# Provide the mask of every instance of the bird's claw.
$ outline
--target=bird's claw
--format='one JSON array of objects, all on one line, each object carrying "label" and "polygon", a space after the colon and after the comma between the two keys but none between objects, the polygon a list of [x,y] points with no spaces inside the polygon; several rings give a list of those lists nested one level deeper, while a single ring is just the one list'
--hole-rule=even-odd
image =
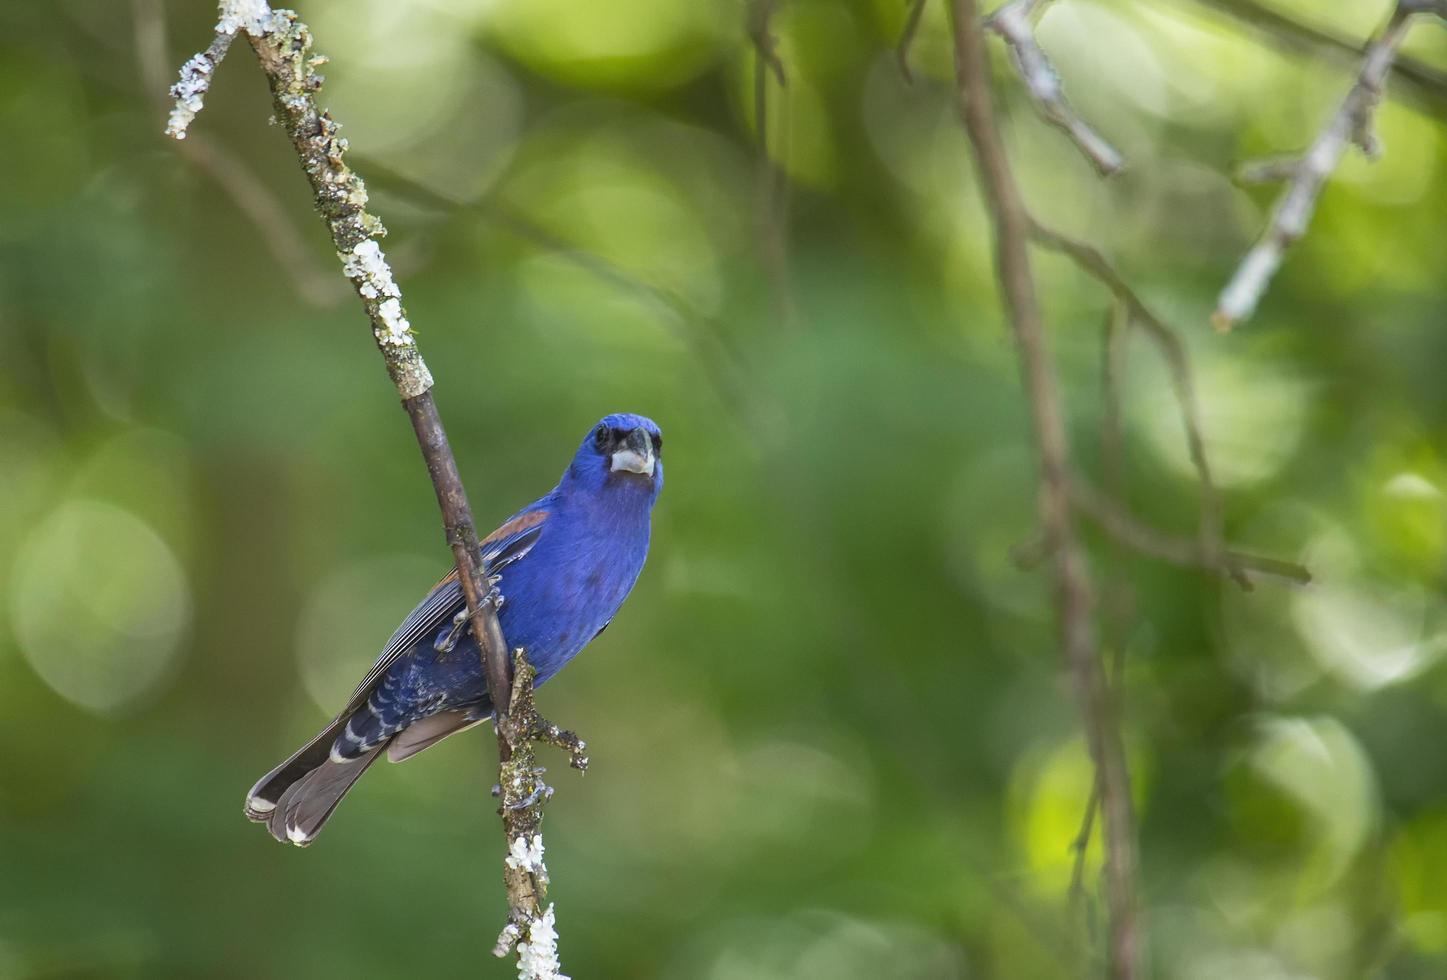
[{"label": "bird's claw", "polygon": [[522,799],[504,805],[505,809],[514,812],[527,809],[540,803],[550,801],[554,792],[553,788],[539,780],[532,792]]},{"label": "bird's claw", "polygon": [[451,626],[446,634],[434,642],[434,649],[439,653],[450,653],[455,647],[467,626],[470,618],[470,611],[465,607],[453,617]]},{"label": "bird's claw", "polygon": [[535,716],[530,727],[530,737],[535,740],[548,743],[568,753],[570,766],[582,772],[586,772],[590,760],[585,754],[587,743],[576,734],[544,719],[540,716]]},{"label": "bird's claw", "polygon": [[[471,610],[465,607],[453,617],[450,629],[444,636],[435,641],[434,648],[438,653],[445,654],[452,652],[464,634],[471,619]],[[486,580],[490,590],[483,599],[481,604],[489,604],[500,611],[505,600],[498,587],[501,580],[501,575],[493,575]]]}]

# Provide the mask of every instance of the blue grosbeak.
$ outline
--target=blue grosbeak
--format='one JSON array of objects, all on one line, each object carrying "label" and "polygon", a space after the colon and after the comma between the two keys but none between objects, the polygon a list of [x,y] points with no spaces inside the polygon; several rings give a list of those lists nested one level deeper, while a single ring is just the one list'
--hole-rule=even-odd
[{"label": "blue grosbeak", "polygon": [[[518,512],[481,542],[483,571],[504,599],[498,618],[510,647],[524,647],[541,683],[552,677],[608,625],[640,574],[649,547],[651,511],[663,484],[662,435],[654,421],[635,414],[615,414],[605,417],[586,437],[556,488]],[[250,820],[265,823],[274,838],[304,846],[311,842],[347,791],[384,750],[393,763],[406,759],[449,735],[491,718],[492,706],[476,641],[465,624],[465,603],[455,568],[404,620],[340,714],[320,734],[256,784],[247,795],[245,811]]]}]

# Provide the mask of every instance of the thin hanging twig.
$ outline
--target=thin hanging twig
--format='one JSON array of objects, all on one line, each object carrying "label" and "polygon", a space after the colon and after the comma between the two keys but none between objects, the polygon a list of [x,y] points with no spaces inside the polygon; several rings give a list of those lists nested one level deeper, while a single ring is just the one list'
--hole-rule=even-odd
[{"label": "thin hanging twig", "polygon": [[1138,975],[1141,923],[1135,891],[1136,863],[1135,817],[1125,756],[1114,704],[1096,646],[1092,619],[1093,591],[1085,556],[1075,529],[1069,491],[1070,456],[1058,386],[1048,355],[1029,254],[1030,223],[1005,152],[994,111],[982,29],[975,0],[952,0],[958,106],[976,161],[982,195],[994,226],[997,274],[1016,345],[1031,413],[1038,471],[1040,519],[1053,572],[1056,613],[1062,650],[1079,701],[1087,743],[1101,786],[1109,925],[1108,962],[1113,980],[1130,980]]},{"label": "thin hanging twig", "polygon": [[1033,16],[1051,0],[1009,0],[986,20],[985,26],[1003,38],[1009,46],[1015,67],[1040,116],[1065,133],[1102,176],[1110,176],[1120,171],[1125,165],[1124,157],[1079,116],[1065,97],[1059,76],[1035,36]]}]

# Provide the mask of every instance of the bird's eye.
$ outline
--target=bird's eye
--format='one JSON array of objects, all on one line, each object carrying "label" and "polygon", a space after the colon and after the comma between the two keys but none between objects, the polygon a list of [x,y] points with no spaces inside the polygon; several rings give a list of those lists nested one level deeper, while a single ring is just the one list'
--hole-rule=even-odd
[{"label": "bird's eye", "polygon": [[651,440],[655,456],[662,458],[661,457],[663,441],[661,434],[652,434]]},{"label": "bird's eye", "polygon": [[611,431],[606,424],[600,424],[596,429],[594,435],[596,446],[601,450],[607,450],[611,441]]}]

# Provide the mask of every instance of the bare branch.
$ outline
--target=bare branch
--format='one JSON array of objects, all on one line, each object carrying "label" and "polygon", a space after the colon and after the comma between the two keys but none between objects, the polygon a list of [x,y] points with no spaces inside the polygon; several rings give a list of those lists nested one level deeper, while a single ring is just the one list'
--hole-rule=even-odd
[{"label": "bare branch", "polygon": [[1069,450],[1060,395],[1048,354],[1029,253],[1030,222],[1005,153],[993,106],[983,33],[975,0],[952,0],[958,106],[975,156],[983,200],[994,224],[997,272],[1016,345],[1030,408],[1038,468],[1040,520],[1052,561],[1056,611],[1063,653],[1080,703],[1087,743],[1101,782],[1108,902],[1110,913],[1109,965],[1113,979],[1128,980],[1138,975],[1140,922],[1135,893],[1136,848],[1134,815],[1129,779],[1115,708],[1096,646],[1091,615],[1093,592],[1085,557],[1076,534],[1069,492]]},{"label": "bare branch", "polygon": [[760,64],[774,74],[778,84],[782,87],[787,84],[784,66],[777,53],[776,47],[777,41],[771,32],[770,23],[773,14],[781,0],[750,0],[748,11],[747,32],[755,51]]},{"label": "bare branch", "polygon": [[[760,243],[761,263],[771,285],[778,314],[782,322],[788,325],[794,323],[795,313],[792,292],[789,283],[789,184],[787,176],[771,152],[768,139],[769,121],[769,73],[773,74],[782,93],[786,86],[784,65],[777,52],[777,41],[771,30],[771,18],[782,0],[750,0],[746,30],[755,51],[754,80],[754,119],[758,140],[756,172],[756,221]],[[780,98],[780,114],[787,103]]]},{"label": "bare branch", "polygon": [[1278,200],[1266,228],[1221,293],[1212,320],[1217,330],[1226,331],[1252,314],[1282,262],[1287,249],[1306,232],[1323,186],[1337,167],[1349,144],[1358,144],[1370,158],[1379,154],[1380,146],[1372,131],[1372,118],[1401,45],[1417,13],[1441,13],[1441,4],[1432,0],[1399,0],[1385,27],[1367,47],[1357,79],[1339,107],[1296,166],[1287,187]]},{"label": "bare branch", "polygon": [[1201,569],[1234,578],[1243,570],[1287,580],[1299,584],[1309,584],[1312,579],[1310,571],[1298,563],[1228,549],[1216,557],[1203,550],[1199,541],[1169,536],[1142,523],[1109,498],[1076,477],[1069,482],[1072,504],[1110,537],[1131,550],[1176,566]]},{"label": "bare branch", "polygon": [[509,848],[504,864],[504,879],[509,900],[509,917],[492,951],[499,958],[517,950],[520,979],[532,980],[568,980],[559,974],[554,906],[543,906],[549,881],[541,829],[544,807],[554,792],[542,779],[545,770],[538,765],[532,745],[535,740],[548,741],[569,751],[573,768],[587,770],[586,744],[574,734],[546,721],[537,712],[533,696],[536,674],[521,647],[513,651],[513,683],[507,711],[498,717],[498,743],[508,745],[508,757],[501,762],[496,792]]},{"label": "bare branch", "polygon": [[[313,55],[311,31],[291,11],[272,11],[265,0],[222,0],[216,38],[244,32],[270,85],[276,119],[287,133],[313,191],[315,208],[325,222],[345,274],[351,281],[371,322],[373,337],[412,425],[433,485],[465,599],[470,626],[481,652],[494,711],[504,803],[510,788],[520,789],[522,762],[514,764],[515,754],[531,759],[531,674],[520,651],[517,663],[525,675],[517,693],[511,684],[507,647],[497,615],[498,597],[483,587],[477,533],[456,463],[430,391],[433,380],[419,352],[393,275],[377,240],[386,233],[379,219],[366,211],[368,197],[364,182],[346,163],[347,141],[338,136],[339,125],[314,100],[323,80],[315,71],[326,59]],[[520,976],[558,979],[553,908],[541,908],[547,885],[540,833],[517,833],[519,814],[537,814],[524,829],[536,831],[542,799],[531,799],[527,805],[503,808],[504,825],[509,834],[509,860],[505,863],[511,926],[499,941],[505,956],[508,941],[518,950]],[[524,704],[530,720],[525,728],[514,727],[509,709]],[[537,779],[536,765],[527,762],[528,779]]]},{"label": "bare branch", "polygon": [[[1147,306],[1098,249],[1046,227],[1032,219],[1030,232],[1037,243],[1068,256],[1081,268],[1106,286],[1127,309],[1132,322],[1139,324],[1158,347],[1168,366],[1185,430],[1189,454],[1197,474],[1200,497],[1199,534],[1202,550],[1220,556],[1231,567],[1222,540],[1223,508],[1206,452],[1204,432],[1187,351],[1179,335]],[[1242,587],[1249,587],[1249,581],[1238,571],[1232,575]]]},{"label": "bare branch", "polygon": [[896,60],[902,75],[907,83],[912,84],[914,80],[912,70],[909,63],[909,55],[921,21],[927,0],[910,0],[905,23],[895,49]]},{"label": "bare branch", "polygon": [[1099,807],[1100,781],[1098,776],[1092,780],[1092,785],[1076,836],[1071,842],[1071,851],[1073,855],[1072,873],[1067,895],[1072,905],[1078,905],[1084,896],[1084,874],[1089,844],[1093,835],[1095,818]]},{"label": "bare branch", "polygon": [[1066,100],[1058,75],[1036,39],[1031,17],[1050,0],[1011,0],[999,8],[986,22],[986,27],[1001,36],[1010,48],[1013,62],[1040,115],[1048,122],[1065,132],[1102,176],[1109,176],[1121,171],[1125,161],[1119,152],[1083,121]]},{"label": "bare branch", "polygon": [[[1258,0],[1193,0],[1197,5],[1208,8],[1267,35],[1285,47],[1308,55],[1329,55],[1343,61],[1360,61],[1365,46],[1358,40],[1335,33],[1320,26],[1301,22]],[[1400,53],[1391,67],[1392,78],[1400,84],[1402,94],[1424,108],[1439,114],[1447,110],[1447,73]]]},{"label": "bare branch", "polygon": [[1276,157],[1267,159],[1246,162],[1239,167],[1236,173],[1236,180],[1243,184],[1265,184],[1291,180],[1299,174],[1301,166],[1300,160],[1294,157]]},{"label": "bare branch", "polygon": [[[1100,438],[1103,474],[1108,491],[1118,499],[1125,500],[1126,480],[1123,396],[1126,348],[1132,321],[1128,304],[1117,297],[1106,319],[1101,343],[1101,375],[1102,417]],[[1118,698],[1123,684],[1127,619],[1130,605],[1129,585],[1119,571],[1118,555],[1109,552],[1106,560],[1102,598],[1102,635],[1104,647],[1111,651],[1111,673],[1108,682],[1113,695]],[[1101,780],[1098,770],[1094,776],[1078,832],[1072,846],[1074,858],[1070,885],[1067,894],[1073,910],[1078,909],[1085,898],[1084,881],[1085,866],[1101,796]]]},{"label": "bare branch", "polygon": [[1102,402],[1101,451],[1105,486],[1118,499],[1124,499],[1126,478],[1123,392],[1126,364],[1127,344],[1133,317],[1129,302],[1117,296],[1106,319],[1101,346],[1101,382]]}]

